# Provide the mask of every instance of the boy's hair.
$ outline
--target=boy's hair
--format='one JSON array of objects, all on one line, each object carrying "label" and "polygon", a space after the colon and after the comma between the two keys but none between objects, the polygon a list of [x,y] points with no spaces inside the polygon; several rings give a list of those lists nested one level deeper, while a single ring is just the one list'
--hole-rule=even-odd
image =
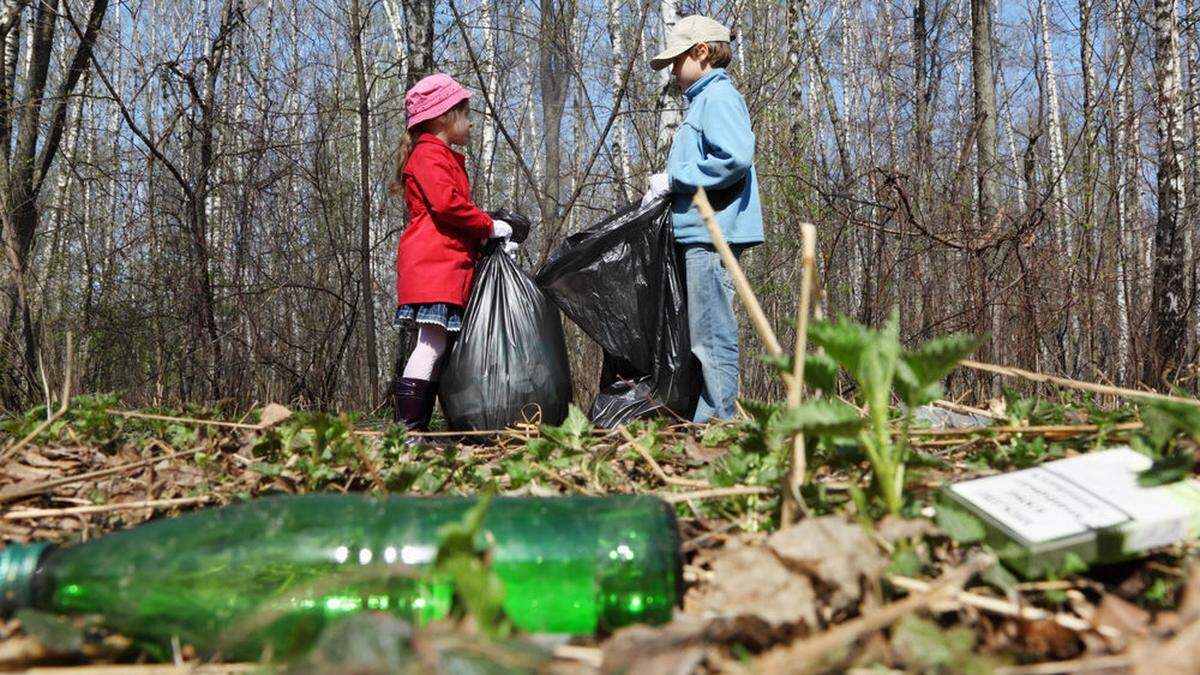
[{"label": "boy's hair", "polygon": [[714,68],[725,68],[731,63],[733,55],[730,42],[708,42],[707,45],[709,57],[709,64]]}]

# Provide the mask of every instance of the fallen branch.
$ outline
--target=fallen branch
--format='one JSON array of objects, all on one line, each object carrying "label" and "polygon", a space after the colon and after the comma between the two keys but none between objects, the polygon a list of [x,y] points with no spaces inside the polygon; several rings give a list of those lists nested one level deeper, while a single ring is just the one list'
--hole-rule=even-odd
[{"label": "fallen branch", "polygon": [[148,508],[152,509],[199,504],[213,501],[213,497],[209,496],[152,500],[52,509],[28,509],[8,512],[3,515],[3,520],[24,520],[101,513]]},{"label": "fallen branch", "polygon": [[967,436],[985,433],[1009,435],[1016,434],[1044,435],[1065,434],[1079,434],[1096,433],[1102,431],[1125,431],[1138,430],[1144,427],[1143,422],[1128,422],[1106,426],[1091,424],[1069,425],[1015,426],[998,426],[955,429],[910,429],[909,434],[913,436]]},{"label": "fallen branch", "polygon": [[1138,398],[1170,401],[1200,406],[1200,400],[1163,394],[1152,391],[1143,391],[1081,381],[1038,373],[1014,367],[983,363],[971,360],[963,360],[959,364],[966,368],[1039,383],[1048,384],[1106,395],[1128,398]]}]

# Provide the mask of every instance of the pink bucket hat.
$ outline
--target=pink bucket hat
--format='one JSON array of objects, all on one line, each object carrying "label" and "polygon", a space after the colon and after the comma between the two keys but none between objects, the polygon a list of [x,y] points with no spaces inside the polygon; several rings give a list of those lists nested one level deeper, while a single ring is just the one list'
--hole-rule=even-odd
[{"label": "pink bucket hat", "polygon": [[418,82],[406,93],[405,104],[407,119],[407,129],[411,129],[422,122],[439,117],[461,102],[470,98],[473,94],[463,87],[447,74],[439,73],[425,77]]}]

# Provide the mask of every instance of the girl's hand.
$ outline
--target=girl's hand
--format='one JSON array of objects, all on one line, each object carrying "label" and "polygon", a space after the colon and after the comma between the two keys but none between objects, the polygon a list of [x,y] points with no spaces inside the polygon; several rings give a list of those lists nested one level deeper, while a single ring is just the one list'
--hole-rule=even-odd
[{"label": "girl's hand", "polygon": [[493,219],[493,229],[489,238],[494,239],[503,239],[511,237],[513,233],[513,229],[509,223],[501,219]]}]

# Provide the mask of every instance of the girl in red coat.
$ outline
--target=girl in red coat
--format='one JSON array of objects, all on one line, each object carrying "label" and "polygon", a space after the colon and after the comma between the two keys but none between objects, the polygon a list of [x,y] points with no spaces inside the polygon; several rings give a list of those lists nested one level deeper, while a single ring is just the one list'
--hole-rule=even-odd
[{"label": "girl in red coat", "polygon": [[427,430],[436,398],[438,369],[451,333],[459,332],[481,242],[490,238],[511,237],[513,228],[506,221],[493,218],[473,204],[463,156],[450,147],[468,145],[471,131],[467,103],[471,93],[445,74],[434,74],[419,81],[406,94],[407,131],[400,144],[395,175],[390,187],[393,194],[403,193],[410,219],[400,241],[397,259],[397,325],[418,327],[417,343],[409,357],[395,391],[395,420],[413,430]]}]

